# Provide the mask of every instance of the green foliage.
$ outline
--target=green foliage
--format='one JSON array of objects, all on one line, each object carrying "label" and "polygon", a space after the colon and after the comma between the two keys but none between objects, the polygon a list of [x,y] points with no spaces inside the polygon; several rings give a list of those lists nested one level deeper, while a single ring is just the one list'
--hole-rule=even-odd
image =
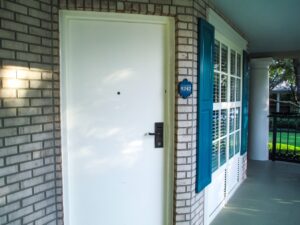
[{"label": "green foliage", "polygon": [[271,90],[279,84],[283,82],[284,81],[291,86],[291,89],[294,90],[296,85],[295,72],[294,70],[293,59],[285,58],[287,59],[275,59],[269,68],[269,78],[270,90]]}]

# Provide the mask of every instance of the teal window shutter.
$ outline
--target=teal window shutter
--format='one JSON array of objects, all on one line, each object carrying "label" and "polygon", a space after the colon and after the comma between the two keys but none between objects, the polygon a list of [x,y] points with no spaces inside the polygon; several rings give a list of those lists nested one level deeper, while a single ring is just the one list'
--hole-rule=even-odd
[{"label": "teal window shutter", "polygon": [[241,155],[242,155],[247,152],[248,144],[248,121],[249,101],[249,80],[250,76],[249,71],[249,56],[247,52],[245,50],[243,53],[243,87],[242,106],[242,128],[241,147]]},{"label": "teal window shutter", "polygon": [[199,19],[198,24],[198,84],[197,88],[198,100],[198,107],[197,114],[198,118],[197,123],[197,156],[196,179],[196,193],[201,191],[211,182],[212,166],[212,129],[213,99],[213,67],[214,45],[214,27],[207,22],[203,19]]}]

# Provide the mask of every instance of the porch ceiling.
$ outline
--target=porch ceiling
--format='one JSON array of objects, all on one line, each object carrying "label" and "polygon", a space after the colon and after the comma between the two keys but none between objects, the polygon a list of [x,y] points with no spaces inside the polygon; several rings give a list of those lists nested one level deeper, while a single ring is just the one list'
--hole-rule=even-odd
[{"label": "porch ceiling", "polygon": [[241,0],[210,0],[217,9],[221,12],[242,32],[244,36],[249,42],[249,50],[251,54],[261,56],[292,55],[296,55],[300,56],[300,0],[253,0],[249,1]]}]

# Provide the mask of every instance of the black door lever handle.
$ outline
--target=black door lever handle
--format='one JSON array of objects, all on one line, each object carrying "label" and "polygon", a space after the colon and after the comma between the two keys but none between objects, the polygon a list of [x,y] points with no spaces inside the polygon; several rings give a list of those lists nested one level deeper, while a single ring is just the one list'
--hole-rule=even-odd
[{"label": "black door lever handle", "polygon": [[155,131],[154,133],[152,132],[145,133],[145,136],[155,136],[155,141],[154,139],[155,145],[154,143],[156,149],[157,148],[163,148],[163,123],[159,122],[160,123],[155,123]]}]

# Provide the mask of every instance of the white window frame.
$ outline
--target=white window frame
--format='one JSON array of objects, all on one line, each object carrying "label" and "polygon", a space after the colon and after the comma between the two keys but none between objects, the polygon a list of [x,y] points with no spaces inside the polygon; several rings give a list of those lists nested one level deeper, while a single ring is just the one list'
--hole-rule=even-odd
[{"label": "white window frame", "polygon": [[[204,195],[204,225],[208,225],[212,221],[235,191],[241,182],[240,175],[238,175],[238,184],[229,193],[225,194],[225,198],[219,203],[218,196],[224,190],[222,185],[226,184],[226,179],[224,176],[232,164],[240,168],[241,167],[241,163],[236,164],[237,162],[241,162],[241,158],[240,154],[236,154],[228,161],[229,153],[227,153],[227,162],[222,166],[215,171],[212,175],[212,183],[205,188]],[[248,44],[246,40],[224,20],[224,19],[211,9],[209,8],[207,11],[207,21],[215,27],[215,39],[219,40],[225,44],[229,47],[228,56],[228,61],[230,57],[230,47],[241,55],[241,68],[243,65],[242,60],[243,54],[243,50],[246,50]],[[230,102],[230,94],[229,94],[228,99],[229,103],[220,103],[219,105],[215,105],[214,109],[219,109],[223,107],[230,108],[230,106],[239,106],[241,111],[242,94],[242,73],[241,76],[241,85],[240,83],[241,90],[240,95],[241,101],[238,103],[234,102]],[[230,63],[228,66],[228,73],[230,77]],[[240,130],[241,128],[241,119],[242,115],[240,110]],[[227,128],[229,132],[229,119],[228,117]],[[228,85],[230,85],[230,79],[228,79]],[[241,131],[239,139],[241,142]],[[228,137],[227,145],[229,145],[229,139]],[[226,92],[230,93],[229,90]],[[228,115],[229,117],[229,110]]]},{"label": "white window frame", "polygon": [[[239,143],[241,143],[241,118],[242,96],[242,79],[243,81],[242,74],[242,63],[240,67],[240,76],[237,76],[237,56],[239,53],[241,61],[242,62],[243,58],[242,52],[243,50],[239,48],[225,37],[217,31],[215,31],[215,40],[219,41],[220,45],[220,50],[219,59],[220,65],[219,70],[214,70],[214,74],[217,73],[221,76],[224,75],[227,77],[227,92],[226,94],[227,98],[227,102],[221,102],[221,82],[219,82],[219,100],[217,103],[213,103],[213,111],[221,111],[223,109],[227,109],[227,120],[226,122],[227,126],[226,135],[221,136],[221,112],[219,115],[219,128],[218,133],[219,135],[217,139],[213,140],[213,143],[218,142],[218,164],[217,168],[213,173],[217,172],[221,168],[226,167],[226,163],[231,159],[229,156],[229,138],[231,134],[235,134],[239,131]],[[233,77],[236,79],[240,79],[240,101],[236,101],[232,102],[230,100],[231,87],[230,85],[231,77]],[[234,120],[234,131],[230,133],[230,109],[235,108],[240,108],[239,119],[239,129],[236,129],[236,120]],[[221,65],[221,59],[222,55],[221,52],[222,44],[226,45],[228,49],[227,56],[227,72],[222,72]],[[226,137],[226,162],[221,166],[220,147],[220,141]],[[231,50],[234,50],[236,54],[235,58],[236,62],[235,64],[236,70],[235,75],[231,75]],[[237,153],[234,152],[233,158]],[[234,147],[236,142],[234,138]],[[235,93],[235,101],[236,99],[236,90]]]}]

